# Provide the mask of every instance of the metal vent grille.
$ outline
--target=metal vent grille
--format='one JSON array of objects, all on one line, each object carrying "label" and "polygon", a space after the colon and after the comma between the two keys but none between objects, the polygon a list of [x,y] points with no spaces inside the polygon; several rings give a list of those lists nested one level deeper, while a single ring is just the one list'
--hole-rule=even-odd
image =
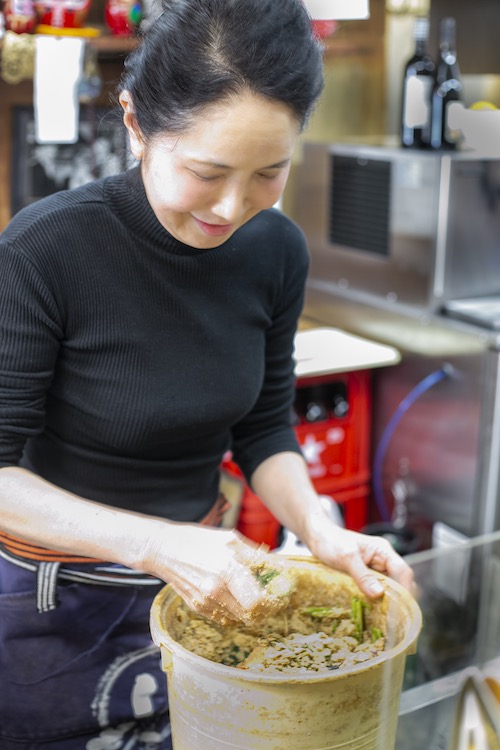
[{"label": "metal vent grille", "polygon": [[385,256],[389,255],[389,240],[390,178],[391,163],[387,161],[333,155],[331,161],[331,184],[329,215],[329,242]]}]

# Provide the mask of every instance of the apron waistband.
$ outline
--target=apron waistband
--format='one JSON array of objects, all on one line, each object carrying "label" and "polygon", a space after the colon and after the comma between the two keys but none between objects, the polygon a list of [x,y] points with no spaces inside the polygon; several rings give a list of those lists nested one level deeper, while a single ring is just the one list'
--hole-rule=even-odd
[{"label": "apron waistband", "polygon": [[14,555],[27,559],[42,562],[87,563],[96,563],[107,562],[104,560],[73,555],[46,548],[30,543],[19,537],[14,536],[0,530],[0,545],[9,552]]},{"label": "apron waistband", "polygon": [[0,544],[0,557],[16,566],[32,572],[36,575],[37,608],[40,613],[51,611],[58,606],[57,595],[57,582],[61,580],[83,584],[106,586],[157,586],[166,584],[163,580],[142,572],[119,566],[102,564],[93,565],[85,564],[86,569],[70,568],[58,561],[42,561],[25,559],[9,552],[4,546]]}]

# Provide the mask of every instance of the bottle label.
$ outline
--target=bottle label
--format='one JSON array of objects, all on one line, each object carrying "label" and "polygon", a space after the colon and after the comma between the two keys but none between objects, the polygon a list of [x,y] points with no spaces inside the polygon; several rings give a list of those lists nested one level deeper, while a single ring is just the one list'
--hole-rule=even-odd
[{"label": "bottle label", "polygon": [[409,128],[422,128],[429,124],[430,116],[430,107],[432,80],[430,76],[413,76],[407,79],[404,118],[405,126]]},{"label": "bottle label", "polygon": [[445,107],[446,107],[444,116],[445,126],[444,134],[445,140],[449,143],[456,143],[460,140],[462,133],[461,126],[463,122],[462,115],[465,108],[462,102],[456,101],[451,101],[446,103]]}]

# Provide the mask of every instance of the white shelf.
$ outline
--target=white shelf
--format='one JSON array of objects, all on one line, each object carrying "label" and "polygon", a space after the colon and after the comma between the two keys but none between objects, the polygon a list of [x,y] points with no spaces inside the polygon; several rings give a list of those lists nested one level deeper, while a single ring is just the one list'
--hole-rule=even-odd
[{"label": "white shelf", "polygon": [[296,364],[295,373],[297,377],[308,377],[388,366],[397,364],[402,359],[399,351],[393,347],[377,343],[345,332],[339,329],[328,327],[321,327],[297,332],[295,339],[295,354]]}]

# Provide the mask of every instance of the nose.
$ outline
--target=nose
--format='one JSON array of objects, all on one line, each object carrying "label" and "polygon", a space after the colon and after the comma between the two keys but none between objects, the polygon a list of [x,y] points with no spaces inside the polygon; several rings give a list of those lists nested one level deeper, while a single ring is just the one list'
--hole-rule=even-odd
[{"label": "nose", "polygon": [[224,186],[220,191],[212,204],[211,210],[213,214],[222,219],[227,223],[233,223],[239,219],[246,211],[248,204],[248,192],[246,186],[238,183],[231,183]]}]

